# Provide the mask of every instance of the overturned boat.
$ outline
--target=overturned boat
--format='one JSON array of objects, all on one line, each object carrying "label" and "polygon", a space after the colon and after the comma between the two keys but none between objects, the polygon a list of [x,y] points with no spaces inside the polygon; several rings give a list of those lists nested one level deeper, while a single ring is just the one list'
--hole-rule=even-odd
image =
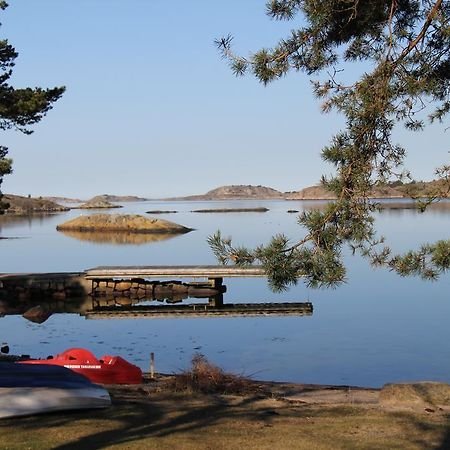
[{"label": "overturned boat", "polygon": [[142,381],[142,372],[140,368],[130,363],[119,356],[104,355],[98,360],[93,353],[88,350],[80,348],[71,348],[47,360],[31,360],[23,361],[22,364],[34,365],[49,364],[64,367],[85,376],[94,383],[107,384],[140,384]]},{"label": "overturned boat", "polygon": [[52,365],[33,365],[5,362],[1,362],[0,367],[0,418],[5,418],[68,410],[99,408],[105,408],[111,405],[109,393],[102,387],[94,384],[88,379],[82,375],[65,368]]}]

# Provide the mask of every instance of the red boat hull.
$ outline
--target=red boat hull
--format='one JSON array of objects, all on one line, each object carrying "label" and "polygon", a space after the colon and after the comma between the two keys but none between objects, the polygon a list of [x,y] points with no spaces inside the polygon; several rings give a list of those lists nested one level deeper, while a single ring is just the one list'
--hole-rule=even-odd
[{"label": "red boat hull", "polygon": [[55,356],[54,358],[43,360],[29,360],[21,362],[23,364],[47,364],[63,366],[85,376],[94,383],[103,384],[140,384],[142,381],[142,372],[140,368],[130,363],[119,356],[112,356],[106,355],[98,359],[88,350],[79,348],[73,348]]}]

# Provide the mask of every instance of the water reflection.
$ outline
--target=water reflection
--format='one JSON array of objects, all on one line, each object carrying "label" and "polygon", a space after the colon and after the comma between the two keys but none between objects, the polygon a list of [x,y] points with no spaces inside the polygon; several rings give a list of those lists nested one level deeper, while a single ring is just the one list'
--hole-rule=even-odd
[{"label": "water reflection", "polygon": [[196,317],[227,316],[231,317],[240,316],[311,316],[313,313],[313,305],[309,302],[261,303],[223,303],[222,298],[218,299],[212,299],[207,303],[179,303],[182,301],[177,299],[177,304],[171,303],[168,299],[166,304],[158,305],[153,304],[149,301],[140,301],[134,304],[130,298],[124,298],[122,299],[109,299],[110,304],[106,299],[102,299],[101,304],[97,304],[90,310],[85,311],[83,315],[88,319],[114,319],[121,318],[136,319],[146,317]]},{"label": "water reflection", "polygon": [[233,303],[224,303],[222,294],[205,298],[203,302],[198,302],[198,297],[190,297],[186,295],[175,294],[164,298],[144,298],[136,296],[105,296],[100,298],[89,296],[69,301],[57,301],[50,299],[37,302],[15,302],[0,300],[0,317],[15,315],[21,315],[25,319],[36,324],[43,324],[54,314],[68,313],[81,315],[88,319],[105,319],[155,317],[230,316],[311,316],[313,312],[313,306],[311,302]]},{"label": "water reflection", "polygon": [[65,214],[63,213],[48,213],[44,214],[20,215],[11,214],[0,215],[0,233],[3,229],[14,228],[25,225],[31,229],[33,224],[37,224],[41,226],[46,222],[50,221],[54,218]]},{"label": "water reflection", "polygon": [[121,232],[108,232],[104,231],[100,232],[71,231],[67,230],[58,230],[68,237],[83,241],[91,242],[99,244],[130,245],[139,245],[171,239],[177,236],[176,234],[164,233],[159,234],[155,233],[143,233]]},{"label": "water reflection", "polygon": [[450,201],[442,201],[435,203],[430,204],[424,212],[420,211],[416,203],[412,201],[404,201],[402,202],[379,203],[380,208],[380,212],[384,214],[399,215],[404,215],[410,211],[414,213],[421,214],[425,214],[429,213],[435,215],[448,215],[450,212]]},{"label": "water reflection", "polygon": [[[415,212],[420,213],[417,203],[410,199],[406,199],[402,200],[373,200],[373,203],[379,207],[381,213],[388,214],[403,214],[406,212]],[[429,212],[435,214],[441,214],[445,215],[450,213],[450,201],[446,200],[441,200],[441,201],[430,204],[424,213]],[[303,201],[302,206],[302,210],[324,210],[330,202],[325,200],[319,201],[310,200],[308,201]],[[292,210],[288,210],[288,212],[293,212]]]},{"label": "water reflection", "polygon": [[65,300],[44,299],[37,302],[35,301],[21,301],[5,299],[0,299],[0,317],[15,315],[21,315],[26,319],[33,323],[42,324],[53,314],[58,313],[74,313],[81,314],[92,307],[92,299],[89,297],[85,297],[68,301],[69,300]]}]

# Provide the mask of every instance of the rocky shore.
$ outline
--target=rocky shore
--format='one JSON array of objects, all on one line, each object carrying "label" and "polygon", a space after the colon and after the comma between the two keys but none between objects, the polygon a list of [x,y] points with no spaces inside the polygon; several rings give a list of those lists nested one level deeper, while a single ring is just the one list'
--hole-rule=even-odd
[{"label": "rocky shore", "polygon": [[[241,185],[231,185],[221,186],[209,191],[204,194],[160,199],[166,201],[210,201],[233,200],[334,200],[336,196],[325,188],[319,184],[295,191],[282,192],[267,186]],[[60,205],[53,200],[59,200],[63,203],[73,203],[82,201],[64,197],[42,197],[36,198],[24,197],[8,194],[4,196],[4,201],[10,203],[9,214],[29,214],[39,212],[44,213],[48,212],[65,211],[69,209],[96,209],[121,208],[117,203],[130,202],[138,202],[150,200],[144,197],[132,196],[122,196],[106,194],[95,196],[83,204],[69,208]],[[374,187],[368,198],[377,199],[405,199],[434,197],[438,198],[448,196],[445,189],[446,184],[441,180],[426,182],[416,182],[406,183],[396,182]],[[148,214],[165,214],[178,212],[173,210],[149,210]],[[228,212],[223,210],[219,208],[220,212]]]},{"label": "rocky shore", "polygon": [[[321,185],[314,186],[308,187],[296,192],[287,193],[286,200],[331,200],[336,199],[336,196],[331,192],[327,190]],[[382,187],[374,188],[370,194],[368,198],[379,199],[399,199],[406,196],[400,191],[394,188],[387,186]]]},{"label": "rocky shore", "polygon": [[49,200],[40,197],[38,198],[26,197],[9,194],[3,196],[2,201],[9,204],[7,211],[8,214],[24,215],[38,213],[48,213],[68,211],[71,209]]}]

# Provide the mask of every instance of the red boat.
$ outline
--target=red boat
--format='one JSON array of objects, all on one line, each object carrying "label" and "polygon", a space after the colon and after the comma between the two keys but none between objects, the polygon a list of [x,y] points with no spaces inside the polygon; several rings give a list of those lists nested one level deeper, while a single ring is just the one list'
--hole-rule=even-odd
[{"label": "red boat", "polygon": [[63,366],[85,376],[94,383],[105,384],[140,384],[142,381],[142,372],[140,368],[130,363],[119,356],[112,356],[106,355],[98,359],[88,350],[80,348],[74,348],[66,350],[62,353],[55,356],[55,357],[43,360],[30,360],[19,362],[22,364],[46,364]]}]

